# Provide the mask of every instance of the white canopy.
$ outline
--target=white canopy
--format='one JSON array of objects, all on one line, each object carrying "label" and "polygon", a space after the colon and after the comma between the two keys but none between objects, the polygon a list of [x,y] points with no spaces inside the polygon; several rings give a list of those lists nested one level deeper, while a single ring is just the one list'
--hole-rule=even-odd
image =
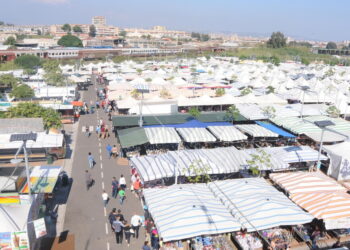
[{"label": "white canopy", "polygon": [[247,136],[242,133],[237,129],[233,126],[208,126],[208,129],[221,141],[231,142],[232,141],[237,141],[246,140],[247,138]]},{"label": "white canopy", "polygon": [[216,138],[205,128],[177,128],[177,130],[180,134],[186,143],[187,142],[191,143],[202,142],[215,142],[216,140]]},{"label": "white canopy", "polygon": [[160,144],[177,143],[181,142],[181,140],[175,129],[176,128],[168,127],[150,127],[148,128],[144,128],[146,135],[147,136],[150,143],[151,144]]},{"label": "white canopy", "polygon": [[323,146],[323,148],[328,154],[330,158],[330,165],[328,169],[328,173],[327,174],[338,180],[349,180],[350,178],[350,141],[345,142],[333,145],[327,145]]},{"label": "white canopy", "polygon": [[255,124],[250,124],[246,125],[236,125],[237,128],[242,131],[252,136],[253,137],[278,137],[279,135],[265,128]]}]

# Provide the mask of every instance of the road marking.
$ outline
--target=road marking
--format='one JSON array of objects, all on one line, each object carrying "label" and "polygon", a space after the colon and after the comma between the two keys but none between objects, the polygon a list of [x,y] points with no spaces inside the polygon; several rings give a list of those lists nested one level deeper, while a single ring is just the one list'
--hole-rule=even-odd
[{"label": "road marking", "polygon": [[104,191],[105,186],[104,188],[104,182],[102,182],[102,188]]},{"label": "road marking", "polygon": [[99,149],[100,155],[102,153],[101,146]]},{"label": "road marking", "polygon": [[101,163],[100,167],[101,165],[101,169],[103,169],[103,164]]},{"label": "road marking", "polygon": [[101,172],[101,177],[103,180],[104,177],[103,172]]},{"label": "road marking", "polygon": [[102,161],[102,155],[100,155],[100,161]]},{"label": "road marking", "polygon": [[106,222],[105,224],[105,228],[107,236],[108,234],[108,226]]},{"label": "road marking", "polygon": [[99,142],[99,147],[101,147],[101,142]]},{"label": "road marking", "polygon": [[94,130],[93,126],[89,126],[89,131],[91,132],[95,131]]},{"label": "road marking", "polygon": [[105,206],[104,208],[104,215],[106,218],[107,215],[107,211]]},{"label": "road marking", "polygon": [[107,250],[110,250],[110,245],[108,241],[107,244]]}]

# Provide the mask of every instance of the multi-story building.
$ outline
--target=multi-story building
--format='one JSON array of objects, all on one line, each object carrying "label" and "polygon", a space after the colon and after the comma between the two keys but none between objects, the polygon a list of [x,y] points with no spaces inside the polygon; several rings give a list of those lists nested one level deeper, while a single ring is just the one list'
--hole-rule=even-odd
[{"label": "multi-story building", "polygon": [[92,24],[96,26],[106,26],[106,18],[103,16],[95,16],[93,17],[92,18]]}]

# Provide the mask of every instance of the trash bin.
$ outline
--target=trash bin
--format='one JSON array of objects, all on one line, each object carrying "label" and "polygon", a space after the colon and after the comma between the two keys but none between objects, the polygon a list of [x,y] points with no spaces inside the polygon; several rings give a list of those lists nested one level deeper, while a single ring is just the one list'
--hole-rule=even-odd
[{"label": "trash bin", "polygon": [[52,164],[53,162],[53,156],[52,155],[48,155],[47,158],[47,162],[48,164]]}]

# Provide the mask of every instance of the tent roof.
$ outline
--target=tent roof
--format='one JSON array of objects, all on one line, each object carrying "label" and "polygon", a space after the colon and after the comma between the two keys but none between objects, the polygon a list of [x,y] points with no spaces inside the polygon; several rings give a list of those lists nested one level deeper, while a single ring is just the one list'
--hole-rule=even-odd
[{"label": "tent roof", "polygon": [[229,212],[224,206],[213,194],[209,189],[206,184],[186,184],[184,185],[177,185],[161,188],[144,189],[144,193],[145,201],[158,229],[158,232],[165,242],[170,241],[191,238],[197,236],[203,235],[220,234],[228,232],[239,231],[240,225],[238,222]]},{"label": "tent roof", "polygon": [[253,137],[278,137],[279,135],[261,126],[254,124],[246,124],[242,125],[236,125],[237,128],[243,132],[247,133]]},{"label": "tent roof", "polygon": [[148,127],[166,127],[183,128],[206,128],[209,126],[231,126],[233,125],[227,122],[204,122],[194,119],[191,120],[181,124],[173,124],[157,125],[153,125],[145,126],[145,128]]},{"label": "tent roof", "polygon": [[350,150],[350,142],[346,141],[341,143],[332,145],[324,145],[323,148],[327,151],[332,153],[343,157],[348,159],[349,158],[350,158],[349,154]]},{"label": "tent roof", "polygon": [[0,119],[0,134],[5,134],[22,133],[39,132],[43,132],[44,130],[43,119],[41,118],[8,118],[4,119]]},{"label": "tent roof", "polygon": [[197,127],[193,128],[177,128],[177,130],[184,140],[186,142],[192,143],[199,142],[215,142],[216,140],[216,138],[205,128],[200,128]]},{"label": "tent roof", "polygon": [[[179,114],[161,115],[143,116],[143,123],[145,126],[150,125],[159,125],[174,124],[178,124],[185,123],[194,119],[190,114],[183,114],[177,113]],[[123,115],[121,116],[113,116],[112,121],[113,119],[113,126],[118,127],[127,127],[138,126],[139,122],[139,116],[131,115]],[[229,120],[225,112],[202,112],[197,119],[203,122],[228,122]],[[242,121],[247,120],[243,116],[239,116],[236,121]]]},{"label": "tent roof", "polygon": [[151,145],[152,144],[160,144],[177,143],[181,142],[181,140],[175,129],[176,128],[166,127],[155,127],[151,128],[144,128],[147,137]]},{"label": "tent roof", "polygon": [[149,141],[143,128],[137,127],[133,127],[135,128],[131,128],[120,130],[117,131],[119,140],[120,143],[122,148],[126,148],[144,144],[149,142]]},{"label": "tent roof", "polygon": [[246,140],[247,138],[247,136],[242,133],[237,129],[233,126],[217,126],[213,125],[215,126],[208,126],[208,128],[220,141],[224,141],[228,142],[233,141],[237,141]]},{"label": "tent roof", "polygon": [[266,122],[264,122],[256,121],[256,122],[258,125],[263,127],[283,137],[294,138],[296,137],[293,134],[289,133],[282,129],[270,123]]},{"label": "tent roof", "polygon": [[283,194],[270,185],[263,178],[251,178],[247,179],[240,179],[220,181],[209,183],[209,187],[213,192],[235,216],[242,225],[250,231],[261,230],[284,225],[295,225],[308,223],[312,221],[313,216],[305,212],[296,205]]}]

